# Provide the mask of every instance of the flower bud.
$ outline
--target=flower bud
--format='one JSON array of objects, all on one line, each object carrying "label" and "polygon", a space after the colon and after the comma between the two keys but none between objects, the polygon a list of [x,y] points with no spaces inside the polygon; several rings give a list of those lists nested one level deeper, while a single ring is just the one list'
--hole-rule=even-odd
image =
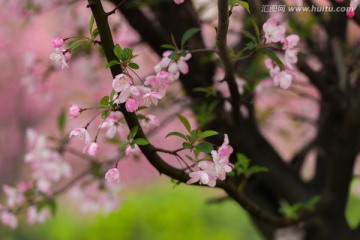
[{"label": "flower bud", "polygon": [[58,48],[62,47],[63,43],[64,43],[64,39],[59,37],[56,37],[52,39],[52,45],[54,48]]}]

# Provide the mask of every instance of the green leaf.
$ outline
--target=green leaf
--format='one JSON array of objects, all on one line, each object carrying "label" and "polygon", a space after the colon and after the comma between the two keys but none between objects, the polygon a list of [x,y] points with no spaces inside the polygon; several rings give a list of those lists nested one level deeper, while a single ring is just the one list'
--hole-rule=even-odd
[{"label": "green leaf", "polygon": [[132,62],[131,61],[128,65],[129,67],[136,70],[140,68],[139,67],[136,63]]},{"label": "green leaf", "polygon": [[57,120],[58,129],[62,132],[64,132],[66,124],[66,111],[63,109],[62,109],[59,114]]},{"label": "green leaf", "polygon": [[170,59],[175,61],[178,60],[179,57],[176,51],[172,52],[168,57]]},{"label": "green leaf", "polygon": [[133,144],[142,145],[148,145],[149,143],[146,139],[142,138],[138,138],[134,140],[133,143]]},{"label": "green leaf", "polygon": [[218,132],[212,130],[208,130],[203,132],[199,135],[199,139],[203,139],[207,137],[213,136],[218,134]]},{"label": "green leaf", "polygon": [[268,168],[260,166],[254,165],[256,166],[252,166],[248,171],[248,174],[251,175],[262,172],[268,172]]},{"label": "green leaf", "polygon": [[177,117],[182,123],[190,134],[191,131],[191,127],[190,123],[184,116],[180,114],[176,114]]},{"label": "green leaf", "polygon": [[92,31],[93,27],[95,20],[93,15],[92,14],[89,24],[89,32],[92,36],[93,29]]},{"label": "green leaf", "polygon": [[99,35],[99,31],[98,28],[95,28],[91,34],[91,38],[94,39]]},{"label": "green leaf", "polygon": [[102,112],[101,117],[102,119],[106,119],[110,112],[109,110],[106,110]]},{"label": "green leaf", "polygon": [[237,0],[228,0],[228,5],[233,6],[236,4]]},{"label": "green leaf", "polygon": [[183,142],[183,148],[188,149],[192,149],[191,143],[190,145],[188,142]]},{"label": "green leaf", "polygon": [[196,149],[201,152],[203,152],[210,153],[213,149],[214,151],[213,145],[207,142],[202,142],[196,146]]},{"label": "green leaf", "polygon": [[136,126],[131,129],[129,135],[131,140],[132,139],[136,136],[136,135],[138,131],[138,126]]},{"label": "green leaf", "polygon": [[194,35],[200,31],[200,28],[190,28],[192,29],[188,29],[183,35],[181,41],[181,46],[183,47],[188,40]]},{"label": "green leaf", "polygon": [[244,30],[242,31],[245,36],[250,39],[255,43],[257,43],[257,39],[256,36],[249,32],[249,31]]},{"label": "green leaf", "polygon": [[248,13],[252,13],[250,11],[249,4],[247,2],[243,1],[238,1],[238,4],[244,8],[245,8]]},{"label": "green leaf", "polygon": [[99,104],[104,106],[108,106],[109,104],[109,96],[105,96],[100,100]]},{"label": "green leaf", "polygon": [[172,132],[168,133],[165,137],[166,138],[170,136],[177,136],[186,140],[187,140],[187,139],[184,134],[183,134],[179,132]]},{"label": "green leaf", "polygon": [[116,44],[114,47],[114,54],[120,59],[121,59],[123,52],[123,51],[119,44]]},{"label": "green leaf", "polygon": [[240,153],[237,153],[237,161],[236,166],[239,166],[246,170],[248,169],[250,162],[250,160],[244,155]]},{"label": "green leaf", "polygon": [[121,60],[125,61],[131,57],[133,53],[133,50],[129,48],[125,48],[123,51],[121,58]]},{"label": "green leaf", "polygon": [[80,39],[78,40],[73,41],[70,45],[69,43],[68,49],[71,50],[75,49],[76,48],[81,45],[84,41],[85,40]]},{"label": "green leaf", "polygon": [[263,50],[262,51],[262,52],[271,58],[281,69],[281,70],[285,70],[284,64],[282,62],[277,55],[273,52],[269,50],[265,49]]},{"label": "green leaf", "polygon": [[162,48],[171,49],[176,50],[176,49],[173,45],[169,44],[165,44],[161,45]]},{"label": "green leaf", "polygon": [[115,65],[119,65],[120,63],[120,62],[116,60],[111,60],[113,61],[108,62],[106,66],[107,67],[111,67]]}]

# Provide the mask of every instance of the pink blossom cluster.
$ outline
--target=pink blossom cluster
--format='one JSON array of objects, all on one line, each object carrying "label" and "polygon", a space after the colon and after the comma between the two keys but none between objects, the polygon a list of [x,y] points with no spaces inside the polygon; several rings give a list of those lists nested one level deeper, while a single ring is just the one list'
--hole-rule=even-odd
[{"label": "pink blossom cluster", "polygon": [[67,63],[70,61],[71,55],[71,53],[65,49],[59,49],[63,46],[64,42],[64,39],[60,37],[54,37],[52,40],[52,47],[54,48],[54,52],[51,53],[49,57],[52,62],[57,62],[61,61],[62,65],[62,69],[69,67]]},{"label": "pink blossom cluster", "polygon": [[83,149],[83,153],[86,153],[90,155],[91,156],[95,156],[98,150],[98,145],[96,141],[92,141],[91,138],[90,134],[86,128],[74,128],[70,133],[70,138],[74,137],[78,137],[80,140],[84,141],[85,145]]},{"label": "pink blossom cluster", "polygon": [[284,62],[285,70],[281,70],[279,66],[275,62],[270,59],[265,59],[265,65],[268,69],[275,85],[285,89],[289,88],[293,80],[293,76],[290,72],[294,67],[292,66],[298,62],[297,56],[298,52],[298,44],[300,39],[298,35],[293,34],[286,37],[284,32],[286,31],[285,26],[279,25],[275,17],[271,17],[264,23],[263,28],[265,40],[266,44],[276,43],[280,42],[282,45],[282,49],[285,51],[284,54],[285,61]]},{"label": "pink blossom cluster", "polygon": [[120,189],[120,184],[110,184],[105,182],[105,184],[101,181],[92,181],[84,186],[74,186],[69,193],[71,198],[81,203],[80,210],[85,213],[100,213],[107,214],[115,210],[119,206],[120,200],[118,196],[118,193]]},{"label": "pink blossom cluster", "polygon": [[[32,172],[31,178],[32,178],[31,184],[23,182],[19,183],[14,188],[3,184],[3,188],[6,198],[6,208],[4,205],[0,205],[0,222],[12,228],[16,228],[18,224],[17,218],[14,211],[27,201],[27,192],[32,193],[32,198],[41,198],[44,194],[50,196],[54,193],[55,185],[63,179],[71,176],[71,168],[69,164],[63,160],[60,154],[47,146],[47,142],[45,136],[37,134],[33,129],[27,129],[27,140],[29,147],[29,149],[25,156],[24,160],[31,164]],[[27,206],[27,220],[30,224],[38,222],[40,223],[45,221],[50,216],[50,212],[48,208],[37,209],[35,205]]]},{"label": "pink blossom cluster", "polygon": [[190,178],[187,182],[187,184],[192,184],[196,182],[207,185],[213,188],[216,184],[216,180],[220,180],[222,181],[226,179],[226,173],[231,172],[233,165],[229,160],[230,155],[233,151],[233,149],[229,144],[228,134],[225,134],[224,141],[220,147],[216,152],[215,150],[211,151],[212,161],[202,161],[197,164],[200,170],[191,172],[189,174]]},{"label": "pink blossom cluster", "polygon": [[159,99],[162,99],[163,96],[159,93],[151,90],[151,88],[145,86],[139,85],[134,85],[131,77],[126,74],[118,74],[113,80],[113,89],[119,94],[115,95],[114,103],[118,103],[120,104],[125,103],[126,110],[129,112],[133,112],[137,110],[141,106],[150,107],[151,104],[157,105]]}]

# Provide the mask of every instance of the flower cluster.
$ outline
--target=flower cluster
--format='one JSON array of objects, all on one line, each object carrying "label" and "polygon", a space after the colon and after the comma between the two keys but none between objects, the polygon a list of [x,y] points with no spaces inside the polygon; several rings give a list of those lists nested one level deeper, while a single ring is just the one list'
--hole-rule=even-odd
[{"label": "flower cluster", "polygon": [[80,139],[84,141],[85,145],[83,149],[83,153],[87,153],[91,156],[95,156],[98,150],[98,143],[97,145],[96,141],[92,141],[89,133],[86,128],[74,128],[70,133],[70,138],[74,137],[78,137]]},{"label": "flower cluster", "polygon": [[67,62],[69,62],[71,57],[71,53],[65,49],[59,49],[63,46],[64,40],[65,39],[58,37],[56,37],[52,39],[52,47],[54,48],[54,52],[51,53],[49,57],[51,61],[56,62],[61,61],[62,65],[62,69],[66,68],[68,67]]},{"label": "flower cluster", "polygon": [[215,150],[211,151],[212,161],[202,161],[197,164],[200,170],[191,172],[189,174],[190,178],[187,182],[187,184],[191,184],[197,182],[213,187],[216,185],[216,180],[225,180],[227,173],[232,171],[233,164],[229,162],[229,158],[232,152],[233,152],[233,148],[229,144],[228,134],[225,134],[224,142],[220,148],[216,152]]},{"label": "flower cluster", "polygon": [[[3,190],[6,197],[6,207],[0,204],[0,220],[3,224],[15,229],[18,223],[17,218],[14,213],[21,205],[28,201],[33,202],[45,196],[51,197],[54,192],[54,186],[63,179],[71,176],[71,168],[69,164],[63,160],[60,154],[48,147],[45,136],[39,135],[33,130],[29,129],[27,132],[27,139],[29,147],[29,150],[25,156],[25,162],[29,162],[31,164],[32,172],[32,184],[28,184],[23,182],[19,183],[14,188],[3,184]],[[50,211],[48,207],[39,209],[34,205],[32,205],[27,207],[27,219],[28,223],[44,222],[50,215]]]},{"label": "flower cluster", "polygon": [[269,69],[271,78],[272,78],[275,85],[285,89],[289,88],[293,80],[293,75],[288,71],[294,69],[293,65],[297,63],[298,59],[297,58],[298,50],[297,46],[300,39],[298,35],[293,34],[286,37],[285,34],[285,27],[278,24],[277,20],[273,17],[265,22],[263,26],[264,35],[266,44],[275,43],[280,42],[284,51],[285,59],[284,64],[285,70],[281,70],[279,66],[273,61],[269,59],[265,59],[265,66]]}]

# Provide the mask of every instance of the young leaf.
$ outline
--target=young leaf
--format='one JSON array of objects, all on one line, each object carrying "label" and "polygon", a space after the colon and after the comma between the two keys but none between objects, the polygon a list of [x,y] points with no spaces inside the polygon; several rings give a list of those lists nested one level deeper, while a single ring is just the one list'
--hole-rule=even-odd
[{"label": "young leaf", "polygon": [[109,110],[106,110],[102,112],[101,117],[102,119],[106,119],[110,112]]},{"label": "young leaf", "polygon": [[212,130],[208,130],[203,132],[199,135],[199,139],[203,139],[207,137],[213,136],[218,134],[218,132]]},{"label": "young leaf", "polygon": [[189,122],[184,116],[180,114],[176,114],[177,117],[182,123],[190,134],[191,131],[191,126]]},{"label": "young leaf", "polygon": [[128,65],[129,67],[136,70],[140,68],[139,67],[136,63],[132,62],[131,61]]},{"label": "young leaf", "polygon": [[66,124],[66,111],[63,109],[62,109],[59,114],[57,119],[58,129],[62,132],[64,132]]},{"label": "young leaf", "polygon": [[183,35],[181,41],[181,46],[183,47],[188,40],[194,35],[200,31],[200,28],[190,28],[192,29],[188,29]]},{"label": "young leaf", "polygon": [[183,148],[187,149],[191,149],[192,148],[191,144],[190,144],[187,142],[183,142]]},{"label": "young leaf", "polygon": [[260,166],[255,165],[255,166],[250,167],[249,171],[248,169],[248,174],[251,175],[262,172],[268,172],[268,168]]},{"label": "young leaf", "polygon": [[138,126],[136,126],[131,129],[129,135],[131,140],[132,139],[136,136],[136,135],[138,131]]},{"label": "young leaf", "polygon": [[161,45],[162,48],[171,49],[176,50],[176,49],[173,45],[169,44],[165,44]]},{"label": "young leaf", "polygon": [[107,106],[108,106],[109,102],[109,96],[104,96],[100,101],[100,105]]},{"label": "young leaf", "polygon": [[146,139],[142,138],[138,138],[134,140],[133,143],[133,144],[142,145],[148,145],[149,143]]},{"label": "young leaf", "polygon": [[91,38],[94,39],[98,36],[99,32],[98,28],[95,28],[91,34]]},{"label": "young leaf", "polygon": [[68,49],[73,50],[75,48],[76,48],[81,45],[84,41],[85,40],[80,39],[78,40],[76,40],[69,45],[68,48]]},{"label": "young leaf", "polygon": [[249,166],[250,162],[250,160],[244,155],[240,153],[237,153],[237,161],[236,165],[238,165],[244,169],[245,170],[247,170]]},{"label": "young leaf", "polygon": [[207,142],[202,142],[196,146],[196,149],[201,152],[204,152],[209,153],[213,150],[214,150],[213,146],[211,146],[213,145]]},{"label": "young leaf", "polygon": [[245,8],[248,13],[252,13],[250,11],[249,4],[247,2],[243,1],[238,1],[238,4],[244,8]]},{"label": "young leaf", "polygon": [[183,134],[179,132],[172,132],[168,133],[165,137],[166,138],[170,136],[177,136],[186,140],[187,140],[187,139],[184,134]]},{"label": "young leaf", "polygon": [[120,59],[122,55],[123,51],[119,44],[116,44],[114,47],[114,54]]},{"label": "young leaf", "polygon": [[89,32],[92,36],[93,29],[92,31],[93,27],[95,20],[93,15],[92,14],[89,24]]},{"label": "young leaf", "polygon": [[245,30],[242,31],[245,36],[250,39],[255,43],[257,43],[257,39],[256,36],[255,36],[251,33]]},{"label": "young leaf", "polygon": [[120,63],[120,62],[116,60],[114,60],[110,61],[109,63],[107,63],[106,67],[111,67],[115,65],[119,65]]}]

